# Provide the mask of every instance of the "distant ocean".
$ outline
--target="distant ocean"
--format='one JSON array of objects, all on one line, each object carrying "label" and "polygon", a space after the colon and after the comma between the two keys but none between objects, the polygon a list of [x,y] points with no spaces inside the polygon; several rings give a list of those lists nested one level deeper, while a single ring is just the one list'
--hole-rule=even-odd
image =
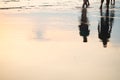
[{"label": "distant ocean", "polygon": [[[83,1],[84,0],[0,0],[0,10],[16,9],[17,11],[17,9],[21,10],[32,9],[39,11],[38,9],[46,10],[50,10],[52,9],[57,10],[55,9],[60,10],[64,10],[73,9],[71,10],[76,9],[78,9],[82,7]],[[98,9],[100,4],[100,0],[89,0],[90,2],[90,8],[93,8]],[[118,10],[120,10],[120,6],[118,5],[120,5],[120,1],[118,0],[116,0],[115,8]]]},{"label": "distant ocean", "polygon": [[[55,7],[59,7],[57,6],[62,7],[69,7],[67,8],[72,7],[70,8],[77,6],[81,6],[82,2],[82,0],[0,0],[0,8],[4,8],[17,7],[47,7],[45,6],[50,7],[48,6]],[[95,2],[99,2],[95,0],[90,0],[91,3]]]}]

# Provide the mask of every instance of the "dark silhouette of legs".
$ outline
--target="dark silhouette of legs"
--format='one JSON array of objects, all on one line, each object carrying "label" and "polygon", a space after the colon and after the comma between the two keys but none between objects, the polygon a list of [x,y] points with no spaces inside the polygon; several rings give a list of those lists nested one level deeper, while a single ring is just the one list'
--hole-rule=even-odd
[{"label": "dark silhouette of legs", "polygon": [[115,5],[115,0],[111,0],[111,5]]},{"label": "dark silhouette of legs", "polygon": [[102,10],[102,7],[104,0],[101,0],[100,10],[101,8]]},{"label": "dark silhouette of legs", "polygon": [[[108,10],[109,6],[110,0],[106,0],[106,5]],[[101,0],[100,10],[101,8],[102,10],[102,7],[104,0]]]},{"label": "dark silhouette of legs", "polygon": [[83,0],[83,3],[82,8],[85,8],[86,5],[86,8],[90,5],[89,0]]},{"label": "dark silhouette of legs", "polygon": [[106,5],[108,10],[109,6],[110,0],[106,0]]}]

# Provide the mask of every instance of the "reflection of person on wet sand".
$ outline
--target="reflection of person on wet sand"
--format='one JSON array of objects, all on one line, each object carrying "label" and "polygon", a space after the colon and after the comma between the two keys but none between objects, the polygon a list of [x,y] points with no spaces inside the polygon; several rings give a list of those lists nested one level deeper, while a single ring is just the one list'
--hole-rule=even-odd
[{"label": "reflection of person on wet sand", "polygon": [[83,36],[83,42],[87,42],[87,36],[89,35],[89,31],[88,27],[89,29],[88,22],[87,14],[87,10],[88,9],[84,8],[82,9],[81,20],[80,22],[82,23],[79,25],[79,29],[80,33],[79,31],[80,36]]},{"label": "reflection of person on wet sand", "polygon": [[98,25],[98,35],[102,42],[103,42],[103,46],[106,47],[107,47],[107,43],[109,40],[111,33],[113,22],[114,13],[111,12],[111,14],[109,14],[109,9],[106,9],[106,12],[104,16],[102,10],[100,11],[101,15],[101,19],[99,24]]}]

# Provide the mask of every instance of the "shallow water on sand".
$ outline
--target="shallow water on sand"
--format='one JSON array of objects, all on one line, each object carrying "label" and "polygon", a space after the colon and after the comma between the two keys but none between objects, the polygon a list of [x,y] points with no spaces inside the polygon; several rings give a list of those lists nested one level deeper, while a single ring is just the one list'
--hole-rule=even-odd
[{"label": "shallow water on sand", "polygon": [[[102,11],[99,10],[98,2],[94,2],[97,4],[92,5],[86,9],[82,9],[80,3],[76,3],[79,5],[75,5],[72,1],[73,6],[68,5],[60,6],[52,6],[49,4],[54,2],[55,5],[55,1],[45,3],[44,7],[41,7],[42,4],[38,5],[38,1],[34,6],[23,4],[16,6],[15,3],[6,2],[4,3],[9,5],[3,5],[7,7],[1,6],[0,13],[0,57],[0,80],[120,80],[120,30],[119,24],[120,20],[120,13],[119,2],[117,2],[115,7],[111,6],[108,11],[104,6]],[[12,7],[19,7],[22,5],[25,5],[18,9]],[[86,28],[81,27],[82,24]],[[106,27],[100,27],[102,26],[108,26]],[[33,2],[28,2],[31,3]],[[11,4],[15,5],[10,5]]]}]

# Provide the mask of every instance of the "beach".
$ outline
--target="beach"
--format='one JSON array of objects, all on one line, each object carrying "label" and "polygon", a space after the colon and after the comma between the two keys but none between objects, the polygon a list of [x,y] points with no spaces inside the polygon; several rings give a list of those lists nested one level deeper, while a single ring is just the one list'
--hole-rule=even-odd
[{"label": "beach", "polygon": [[[111,5],[108,11],[104,5],[102,10],[99,10],[100,2],[94,0],[90,2],[90,6],[87,8],[82,8],[82,0],[75,1],[69,0],[46,0],[42,1],[40,0],[32,1],[28,0],[24,1],[11,1],[8,0],[0,2],[0,19],[1,17],[0,24],[0,80],[120,80],[120,30],[120,26],[119,28],[120,22],[120,4],[119,0],[116,0],[115,6]],[[83,24],[87,27],[82,27]],[[106,26],[108,27],[101,27]]]}]

